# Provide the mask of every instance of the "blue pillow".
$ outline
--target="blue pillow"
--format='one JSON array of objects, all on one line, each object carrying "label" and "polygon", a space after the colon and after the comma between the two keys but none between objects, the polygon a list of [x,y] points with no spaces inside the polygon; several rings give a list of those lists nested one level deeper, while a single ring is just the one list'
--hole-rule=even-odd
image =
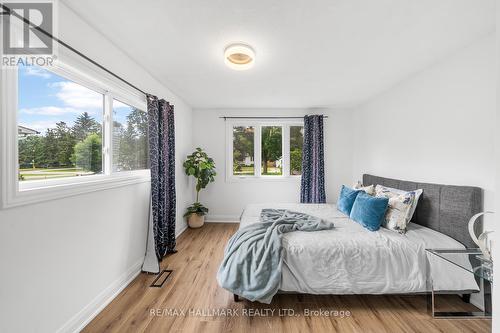
[{"label": "blue pillow", "polygon": [[354,203],[350,214],[350,218],[360,224],[367,229],[371,231],[375,231],[379,229],[383,219],[388,206],[389,199],[385,197],[373,197],[363,192],[358,195]]},{"label": "blue pillow", "polygon": [[341,190],[337,204],[337,209],[341,212],[349,216],[351,212],[351,210],[356,199],[356,198],[361,191],[362,190],[357,190],[349,188],[343,185],[342,186]]}]

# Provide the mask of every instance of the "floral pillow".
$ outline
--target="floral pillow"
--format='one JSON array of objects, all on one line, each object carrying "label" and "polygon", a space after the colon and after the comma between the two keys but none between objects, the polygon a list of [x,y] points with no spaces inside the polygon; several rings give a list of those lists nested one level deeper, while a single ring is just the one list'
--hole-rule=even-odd
[{"label": "floral pillow", "polygon": [[396,196],[389,198],[388,209],[384,218],[382,225],[388,229],[396,231],[400,233],[406,233],[407,226],[409,222],[407,219],[407,217],[411,209],[413,200],[415,198],[413,193],[404,194]]},{"label": "floral pillow", "polygon": [[401,193],[395,193],[382,186],[378,185],[375,187],[376,197],[385,197],[389,199],[388,207],[382,225],[388,229],[396,231],[400,233],[405,233],[411,218],[412,208],[416,197],[414,191]]},{"label": "floral pillow", "polygon": [[384,196],[395,196],[404,194],[413,193],[415,197],[413,201],[412,206],[408,214],[407,219],[408,224],[411,220],[413,216],[417,206],[420,197],[423,193],[423,189],[420,189],[409,191],[402,190],[388,187],[380,185],[376,185],[375,190],[375,195],[380,195],[384,194]]}]

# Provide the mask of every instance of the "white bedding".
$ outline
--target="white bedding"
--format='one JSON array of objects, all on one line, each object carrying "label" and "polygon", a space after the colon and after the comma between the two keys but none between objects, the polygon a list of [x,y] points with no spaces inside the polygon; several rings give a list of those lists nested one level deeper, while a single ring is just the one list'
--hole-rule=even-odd
[{"label": "white bedding", "polygon": [[423,292],[427,291],[428,265],[431,265],[432,277],[435,290],[477,290],[478,287],[472,275],[452,264],[438,258],[427,258],[425,248],[455,249],[464,247],[461,243],[437,231],[412,223],[405,235],[383,228],[375,232],[368,231],[337,210],[334,204],[253,204],[246,207],[242,215],[240,228],[252,223],[258,223],[261,210],[267,208],[288,209],[309,214],[334,222],[335,229],[313,232],[293,232],[283,235],[284,261],[280,290],[285,291],[315,294],[382,294]]}]

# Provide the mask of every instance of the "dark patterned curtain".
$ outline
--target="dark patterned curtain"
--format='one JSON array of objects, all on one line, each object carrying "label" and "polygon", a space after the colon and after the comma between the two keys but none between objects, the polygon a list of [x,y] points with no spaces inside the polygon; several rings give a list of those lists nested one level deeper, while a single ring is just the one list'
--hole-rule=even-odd
[{"label": "dark patterned curtain", "polygon": [[301,203],[325,203],[326,201],[324,178],[324,154],[323,131],[323,115],[309,115],[304,117],[304,137],[303,152],[302,167],[301,190]]},{"label": "dark patterned curtain", "polygon": [[175,142],[174,119],[174,107],[164,100],[151,95],[147,95],[149,153],[151,176],[151,208],[149,220],[148,248],[143,266],[143,271],[159,273],[159,262],[168,253],[175,252],[176,199],[175,180]]}]

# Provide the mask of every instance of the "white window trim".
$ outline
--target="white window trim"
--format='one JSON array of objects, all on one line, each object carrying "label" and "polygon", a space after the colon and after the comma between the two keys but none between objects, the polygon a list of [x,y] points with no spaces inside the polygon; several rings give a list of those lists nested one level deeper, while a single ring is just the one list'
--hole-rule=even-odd
[{"label": "white window trim", "polygon": [[[301,175],[290,175],[290,126],[304,126],[303,121],[295,119],[280,119],[248,120],[228,119],[226,122],[226,172],[226,182],[299,182],[301,179]],[[279,126],[283,128],[282,133],[283,171],[282,175],[261,175],[261,128],[264,126]],[[240,176],[233,174],[233,126],[250,126],[254,127],[254,155],[255,175],[251,176],[246,175]]]},{"label": "white window trim", "polygon": [[18,101],[17,92],[17,68],[1,67],[0,86],[0,147],[1,151],[0,158],[1,205],[2,209],[51,200],[97,191],[150,181],[150,173],[149,169],[111,173],[112,151],[111,147],[112,125],[112,100],[116,99],[144,111],[147,109],[145,96],[133,90],[117,80],[85,63],[68,53],[61,54],[60,49],[58,62],[48,70],[104,95],[103,136],[103,157],[104,167],[103,174],[86,176],[23,182],[18,182],[18,149],[17,126]]}]

